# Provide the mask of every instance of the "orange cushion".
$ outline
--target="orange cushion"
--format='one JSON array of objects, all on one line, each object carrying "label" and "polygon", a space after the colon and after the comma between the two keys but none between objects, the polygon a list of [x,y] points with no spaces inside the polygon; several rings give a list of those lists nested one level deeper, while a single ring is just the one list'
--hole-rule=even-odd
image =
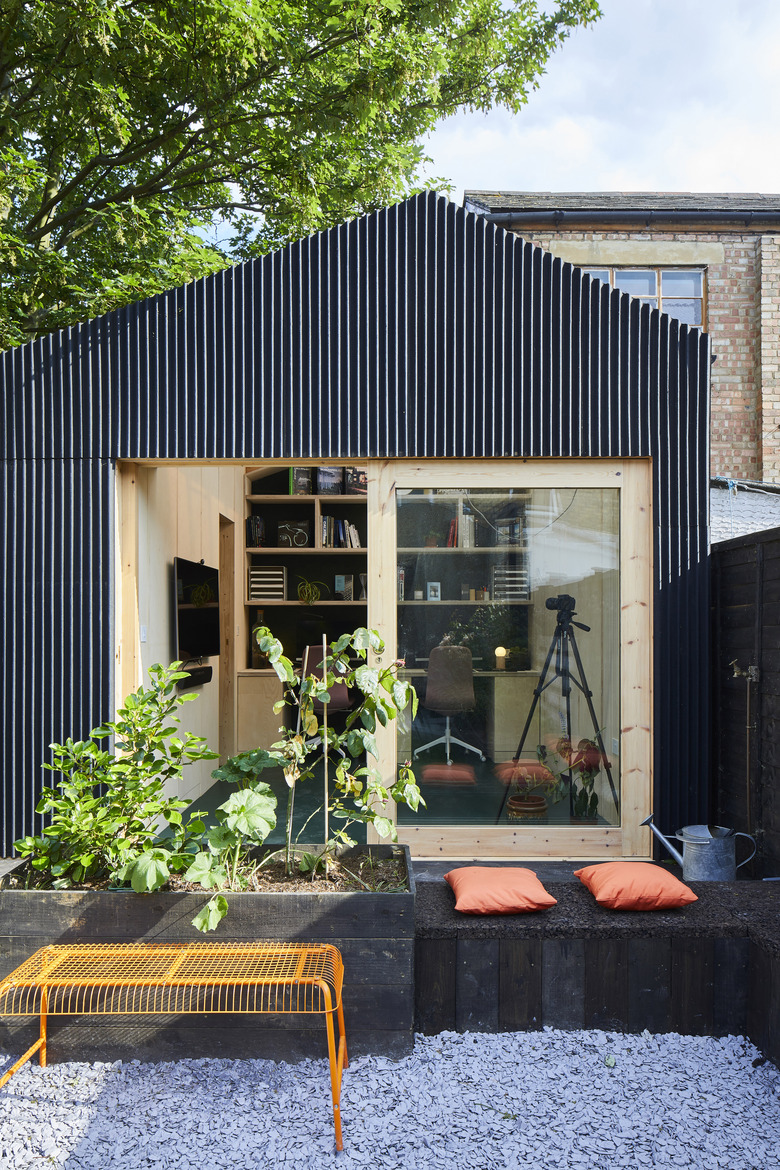
[{"label": "orange cushion", "polygon": [[501,914],[522,913],[545,909],[557,904],[557,900],[546,891],[533,871],[526,868],[469,866],[452,870],[444,876],[456,895],[455,909],[463,913],[474,914]]},{"label": "orange cushion", "polygon": [[525,787],[530,788],[536,785],[550,785],[555,783],[555,776],[547,766],[535,760],[512,759],[495,765],[494,773],[501,782],[507,785],[516,782],[523,781]]},{"label": "orange cushion", "polygon": [[623,910],[650,910],[679,908],[698,900],[696,895],[673,875],[663,868],[647,862],[625,861],[615,861],[591,865],[578,870],[575,874],[594,896],[599,904],[608,908]]}]

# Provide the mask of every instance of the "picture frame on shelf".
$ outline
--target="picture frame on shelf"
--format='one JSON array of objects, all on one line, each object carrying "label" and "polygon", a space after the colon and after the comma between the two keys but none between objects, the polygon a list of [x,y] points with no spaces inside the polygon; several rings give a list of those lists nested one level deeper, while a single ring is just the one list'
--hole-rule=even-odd
[{"label": "picture frame on shelf", "polygon": [[334,595],[337,600],[350,601],[354,600],[354,575],[350,573],[345,574],[336,574],[334,580]]},{"label": "picture frame on shelf", "polygon": [[441,583],[429,581],[427,584],[427,593],[426,597],[427,601],[441,601]]},{"label": "picture frame on shelf", "polygon": [[279,522],[277,530],[277,547],[283,547],[296,548],[307,547],[312,544],[312,520],[303,518],[299,519]]}]

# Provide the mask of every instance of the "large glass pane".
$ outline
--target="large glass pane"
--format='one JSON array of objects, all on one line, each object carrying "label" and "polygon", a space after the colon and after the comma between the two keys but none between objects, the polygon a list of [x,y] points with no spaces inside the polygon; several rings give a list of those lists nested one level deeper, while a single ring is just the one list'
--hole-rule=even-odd
[{"label": "large glass pane", "polygon": [[400,823],[455,825],[619,824],[619,493],[614,489],[415,490],[397,494],[398,538],[398,657],[403,661],[402,676],[411,679],[421,698],[417,718],[399,723],[398,757],[412,760],[428,807],[414,815],[399,807]]},{"label": "large glass pane", "polygon": [[594,279],[609,284],[610,278],[609,269],[600,269],[586,268],[582,270]]},{"label": "large glass pane", "polygon": [[616,269],[614,276],[615,287],[636,296],[649,295],[654,295],[657,289],[656,274],[654,270],[642,270]]},{"label": "large glass pane", "polygon": [[663,270],[661,274],[661,292],[663,297],[701,297],[703,292],[703,275],[701,271],[683,270]]},{"label": "large glass pane", "polygon": [[702,325],[702,300],[672,299],[662,298],[662,310],[683,323],[694,325]]}]

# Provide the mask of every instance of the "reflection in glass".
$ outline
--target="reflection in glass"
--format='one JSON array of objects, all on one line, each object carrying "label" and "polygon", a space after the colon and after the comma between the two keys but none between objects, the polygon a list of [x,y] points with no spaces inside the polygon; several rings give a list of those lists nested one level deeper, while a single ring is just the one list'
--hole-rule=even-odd
[{"label": "reflection in glass", "polygon": [[[619,498],[613,489],[416,490],[397,496],[399,593],[397,605],[398,655],[421,700],[416,720],[399,722],[398,757],[412,760],[428,807],[414,816],[415,823],[464,825],[619,824],[620,759],[619,754]],[[401,823],[413,818],[401,807]]]}]

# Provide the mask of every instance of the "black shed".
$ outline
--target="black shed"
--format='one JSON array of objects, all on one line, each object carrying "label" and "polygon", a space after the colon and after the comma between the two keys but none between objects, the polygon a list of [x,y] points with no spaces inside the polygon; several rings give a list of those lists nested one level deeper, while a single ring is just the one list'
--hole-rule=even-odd
[{"label": "black shed", "polygon": [[[421,855],[648,856],[651,840],[637,825],[653,804],[666,825],[708,820],[708,338],[436,195],[426,193],[246,264],[2,354],[4,488],[0,527],[7,582],[3,591],[3,850],[39,825],[35,810],[50,742],[83,735],[113,712],[117,698],[140,682],[146,666],[176,652],[174,558],[218,567],[222,647],[198,704],[197,723],[227,755],[265,732],[273,681],[252,656],[248,634],[259,613],[290,639],[300,618],[294,589],[303,576],[328,581],[327,631],[341,623],[377,625],[411,677],[424,685],[433,639],[461,640],[471,648],[476,698],[461,730],[475,779],[458,814],[436,814],[438,828],[400,826]],[[556,599],[571,594],[592,634],[578,631],[599,725],[566,726],[556,684],[545,689],[523,755],[558,736],[602,737],[621,796],[612,800],[602,772],[600,812],[579,823],[565,798],[548,817],[498,826],[477,755],[506,764],[544,674],[544,651],[556,628]],[[430,722],[382,741],[383,767],[393,769],[396,750],[418,752],[421,771],[437,762]],[[432,785],[430,804],[460,797]],[[203,774],[189,784],[193,798],[210,782]],[[291,523],[303,546],[283,543]],[[250,525],[262,520],[263,545]]]}]

